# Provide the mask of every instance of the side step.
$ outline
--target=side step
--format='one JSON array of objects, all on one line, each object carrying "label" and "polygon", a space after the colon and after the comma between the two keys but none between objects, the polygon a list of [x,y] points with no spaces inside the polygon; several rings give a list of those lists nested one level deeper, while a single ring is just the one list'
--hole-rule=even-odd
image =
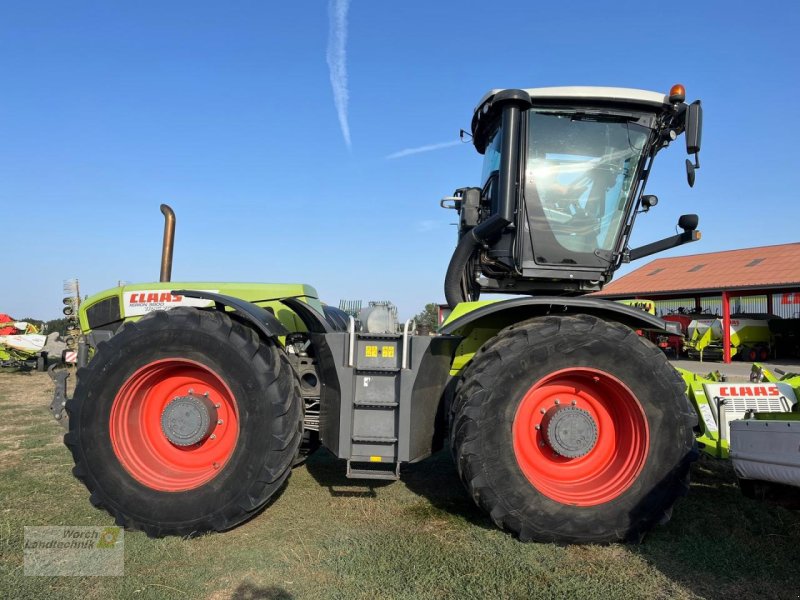
[{"label": "side step", "polygon": [[395,481],[400,479],[400,462],[390,463],[364,462],[356,462],[351,460],[347,460],[347,464],[346,477],[352,479],[362,479],[385,480]]},{"label": "side step", "polygon": [[402,333],[368,333],[355,331],[355,322],[351,317],[348,332],[312,332],[311,337],[317,351],[320,368],[330,381],[320,388],[321,411],[319,429],[321,442],[338,458],[347,461],[346,477],[350,478],[394,481],[399,479],[400,464],[420,460],[439,448],[435,428],[438,409],[449,375],[452,356],[461,338],[457,336],[416,336],[410,334],[411,322],[407,322]]}]

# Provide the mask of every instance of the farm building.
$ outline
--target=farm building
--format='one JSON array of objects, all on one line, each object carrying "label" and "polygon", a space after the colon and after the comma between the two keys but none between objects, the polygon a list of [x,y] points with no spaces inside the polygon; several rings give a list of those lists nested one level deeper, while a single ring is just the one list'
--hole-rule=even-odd
[{"label": "farm building", "polygon": [[624,299],[649,299],[655,301],[657,314],[662,316],[677,311],[703,312],[719,315],[723,320],[723,360],[730,363],[730,314],[744,313],[792,319],[800,318],[800,243],[785,244],[657,259],[612,282],[603,290],[593,295],[613,300]]}]

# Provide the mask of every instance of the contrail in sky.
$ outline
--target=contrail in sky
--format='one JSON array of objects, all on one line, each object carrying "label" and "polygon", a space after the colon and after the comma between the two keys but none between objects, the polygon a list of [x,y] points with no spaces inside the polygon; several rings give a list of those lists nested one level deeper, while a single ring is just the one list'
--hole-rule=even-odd
[{"label": "contrail in sky", "polygon": [[462,143],[460,139],[453,141],[428,145],[412,148],[404,149],[386,156],[386,159],[394,159],[425,152],[433,151],[458,145]]},{"label": "contrail in sky", "polygon": [[330,23],[327,56],[334,102],[343,136],[348,149],[352,147],[348,120],[348,103],[349,97],[346,61],[347,17],[349,5],[349,0],[330,0],[329,7],[329,17]]}]

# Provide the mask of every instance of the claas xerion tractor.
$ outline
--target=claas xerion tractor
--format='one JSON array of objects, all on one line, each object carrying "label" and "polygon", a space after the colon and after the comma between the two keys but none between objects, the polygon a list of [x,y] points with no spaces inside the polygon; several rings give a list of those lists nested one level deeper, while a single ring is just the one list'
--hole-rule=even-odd
[{"label": "claas xerion tractor", "polygon": [[[675,500],[687,491],[690,464],[696,455],[694,432],[697,417],[687,400],[682,380],[658,348],[635,332],[641,330],[670,331],[663,321],[636,308],[587,296],[603,287],[623,263],[698,239],[696,214],[680,217],[681,233],[638,248],[628,247],[635,218],[656,204],[657,197],[642,194],[656,154],[685,133],[689,184],[693,184],[700,146],[702,115],[699,101],[688,104],[680,84],[667,94],[623,88],[579,87],[492,90],[479,102],[471,122],[472,143],[485,160],[480,187],[461,188],[441,204],[458,212],[459,238],[445,277],[445,295],[453,313],[435,335],[417,335],[411,322],[396,327],[389,318],[354,319],[322,303],[309,285],[170,282],[174,215],[167,206],[161,282],[117,287],[85,300],[80,307],[79,367],[73,398],[67,398],[66,373],[58,374],[52,412],[70,428],[64,439],[75,460],[74,473],[89,489],[92,503],[112,514],[118,524],[156,536],[228,530],[247,519],[279,493],[294,464],[320,444],[345,462],[348,478],[398,479],[402,464],[423,460],[447,442],[468,495],[500,526],[524,541],[587,542],[634,540],[669,517]],[[490,292],[519,295],[514,299],[489,302],[478,298]]]}]

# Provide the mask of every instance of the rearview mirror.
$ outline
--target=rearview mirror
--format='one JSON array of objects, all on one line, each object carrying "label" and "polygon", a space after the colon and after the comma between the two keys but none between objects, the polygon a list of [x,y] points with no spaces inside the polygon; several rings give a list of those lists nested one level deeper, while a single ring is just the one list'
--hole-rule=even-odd
[{"label": "rearview mirror", "polygon": [[695,167],[693,163],[687,158],[685,162],[686,166],[687,180],[690,187],[693,187],[695,180]]},{"label": "rearview mirror", "polygon": [[685,214],[680,216],[678,223],[678,226],[686,232],[696,231],[699,223],[699,218],[697,214]]},{"label": "rearview mirror", "polygon": [[699,100],[688,105],[685,115],[685,130],[686,148],[688,154],[695,154],[699,153],[701,145],[702,123],[702,108]]}]

